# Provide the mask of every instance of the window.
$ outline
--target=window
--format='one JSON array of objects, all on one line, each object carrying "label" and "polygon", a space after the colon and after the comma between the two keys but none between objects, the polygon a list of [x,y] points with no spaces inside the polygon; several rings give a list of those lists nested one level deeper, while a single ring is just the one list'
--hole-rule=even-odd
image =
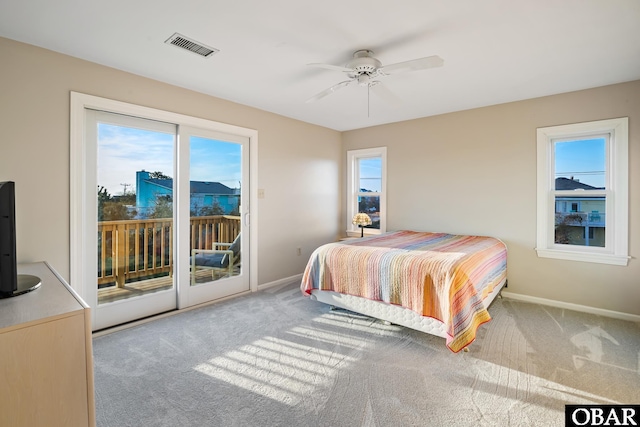
[{"label": "window", "polygon": [[365,234],[378,234],[386,232],[386,146],[372,149],[351,150],[347,152],[347,163],[348,167],[347,176],[347,233],[360,233],[359,227],[352,224],[352,219],[355,214],[361,212],[368,214],[373,222],[364,229]]},{"label": "window", "polygon": [[621,265],[627,265],[628,257],[628,117],[600,121],[541,128],[537,129],[537,199],[538,203],[537,220],[537,255],[543,257]]}]

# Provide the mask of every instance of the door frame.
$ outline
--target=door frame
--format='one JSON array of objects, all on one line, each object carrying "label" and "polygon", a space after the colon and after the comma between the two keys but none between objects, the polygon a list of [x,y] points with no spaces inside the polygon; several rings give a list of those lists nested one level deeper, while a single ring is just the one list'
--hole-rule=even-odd
[{"label": "door frame", "polygon": [[[258,232],[257,221],[251,221],[251,217],[257,218],[258,152],[258,134],[257,130],[227,124],[181,114],[71,91],[70,96],[70,272],[69,285],[85,300],[87,296],[86,287],[95,285],[95,272],[86,267],[88,256],[95,257],[94,248],[88,248],[84,237],[90,221],[96,220],[89,217],[88,204],[94,202],[92,195],[95,193],[95,189],[88,189],[84,178],[87,172],[86,156],[95,154],[85,141],[85,109],[92,109],[127,115],[192,127],[210,129],[224,133],[240,135],[249,138],[249,183],[250,188],[247,224],[250,228],[249,255],[249,273],[250,293],[258,290],[257,252]],[[93,302],[86,301],[91,307]]]}]

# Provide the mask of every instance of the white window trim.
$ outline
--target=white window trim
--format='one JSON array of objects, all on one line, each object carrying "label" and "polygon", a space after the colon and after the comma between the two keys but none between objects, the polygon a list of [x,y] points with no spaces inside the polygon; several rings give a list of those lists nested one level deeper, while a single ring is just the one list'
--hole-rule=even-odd
[{"label": "white window trim", "polygon": [[382,177],[380,197],[380,230],[376,229],[364,228],[364,235],[374,235],[381,234],[386,232],[386,192],[387,161],[386,157],[387,151],[387,147],[376,147],[367,149],[347,150],[347,206],[346,231],[349,236],[360,236],[361,231],[360,228],[352,224],[352,218],[358,212],[357,195],[359,188],[359,180],[356,175],[358,172],[356,166],[356,161],[363,158],[381,157],[382,161],[381,169]]},{"label": "white window trim", "polygon": [[[628,253],[628,117],[621,118],[541,128],[537,128],[537,243],[536,250],[539,257],[609,264],[626,266],[629,258]],[[554,166],[553,139],[589,136],[598,133],[610,134],[607,157],[609,162],[607,166],[609,179],[605,193],[607,200],[607,214],[606,225],[607,241],[605,247],[584,247],[572,245],[561,245],[554,242],[555,211],[554,194],[553,190],[555,181]]]}]

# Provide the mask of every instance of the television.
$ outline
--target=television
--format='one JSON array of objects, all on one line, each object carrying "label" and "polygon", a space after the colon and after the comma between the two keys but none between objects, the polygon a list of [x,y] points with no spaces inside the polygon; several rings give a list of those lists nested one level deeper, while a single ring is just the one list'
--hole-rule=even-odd
[{"label": "television", "polygon": [[37,276],[17,274],[17,267],[16,236],[15,193],[15,183],[11,181],[0,182],[0,298],[5,298],[17,296],[36,289],[40,286],[40,280]]}]

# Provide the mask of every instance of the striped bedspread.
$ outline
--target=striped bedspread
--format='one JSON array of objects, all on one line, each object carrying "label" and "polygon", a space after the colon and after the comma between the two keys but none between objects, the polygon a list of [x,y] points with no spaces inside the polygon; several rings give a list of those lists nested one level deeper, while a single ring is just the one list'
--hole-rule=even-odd
[{"label": "striped bedspread", "polygon": [[396,231],[377,236],[323,245],[312,254],[304,272],[301,288],[305,294],[310,295],[312,289],[329,290],[403,306],[423,315],[443,322],[448,330],[447,346],[454,352],[461,350],[475,339],[477,327],[492,319],[481,301],[506,279],[506,246],[497,238],[410,231]]}]

